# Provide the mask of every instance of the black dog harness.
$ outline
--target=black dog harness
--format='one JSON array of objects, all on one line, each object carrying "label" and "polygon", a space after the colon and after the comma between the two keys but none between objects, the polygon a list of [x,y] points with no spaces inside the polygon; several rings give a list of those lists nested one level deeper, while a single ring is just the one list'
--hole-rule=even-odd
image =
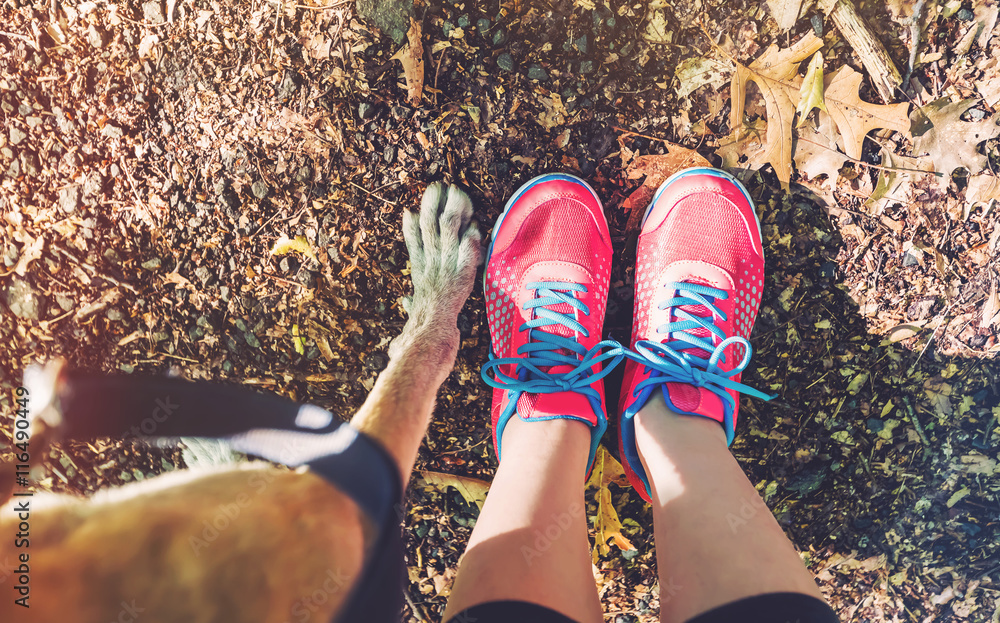
[{"label": "black dog harness", "polygon": [[378,537],[366,555],[362,572],[335,621],[387,623],[400,620],[404,571],[401,533],[402,491],[398,466],[380,444],[317,406],[297,403],[271,394],[262,394],[240,387],[168,378],[105,376],[81,372],[62,372],[56,406],[63,415],[62,437],[79,440],[130,435],[149,437],[206,437],[227,440],[233,449],[293,467],[305,465],[350,497],[375,524]]}]

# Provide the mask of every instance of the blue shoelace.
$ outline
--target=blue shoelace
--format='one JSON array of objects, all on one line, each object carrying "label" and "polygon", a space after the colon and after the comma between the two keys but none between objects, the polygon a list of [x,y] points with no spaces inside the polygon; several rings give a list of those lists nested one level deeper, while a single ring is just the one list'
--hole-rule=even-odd
[{"label": "blue shoelace", "polygon": [[[658,304],[661,311],[674,307],[674,316],[678,319],[661,325],[655,330],[659,334],[670,334],[673,340],[669,345],[649,340],[637,341],[634,351],[628,350],[625,356],[645,366],[646,371],[654,371],[653,375],[636,386],[632,396],[637,396],[645,387],[670,382],[685,383],[710,390],[722,399],[728,407],[730,413],[735,406],[735,401],[726,389],[770,401],[774,396],[730,379],[744,370],[751,359],[752,348],[747,339],[739,336],[728,337],[715,323],[716,319],[724,321],[728,318],[714,302],[728,298],[728,292],[710,286],[680,282],[668,282],[665,287],[678,293]],[[725,363],[724,349],[733,344],[744,346],[743,359],[730,371],[721,370],[718,363]],[[708,317],[698,317],[681,307],[701,305],[711,313]],[[705,359],[687,351],[696,348],[712,354]],[[689,333],[697,328],[709,331],[710,336],[698,337]],[[712,335],[721,340],[718,346],[713,345]]]},{"label": "blue shoelace", "polygon": [[[598,400],[600,395],[591,385],[611,372],[625,356],[625,349],[615,340],[602,341],[587,350],[576,339],[543,331],[543,327],[559,325],[569,328],[585,337],[590,336],[585,327],[572,316],[589,315],[590,311],[586,305],[574,296],[574,292],[585,293],[588,289],[580,284],[561,282],[531,282],[526,285],[527,290],[535,290],[535,297],[523,305],[524,310],[534,310],[535,318],[521,324],[517,331],[529,331],[528,342],[517,349],[517,353],[522,357],[492,358],[482,368],[481,375],[485,382],[494,388],[531,393],[551,393],[574,391]],[[576,312],[572,315],[553,311],[550,307],[566,303]],[[501,372],[500,367],[509,364],[515,365],[513,378]],[[609,359],[614,359],[612,363],[596,373],[590,368]],[[574,367],[562,373],[551,373],[548,368],[568,365]],[[488,375],[490,369],[494,372],[495,378]]]}]

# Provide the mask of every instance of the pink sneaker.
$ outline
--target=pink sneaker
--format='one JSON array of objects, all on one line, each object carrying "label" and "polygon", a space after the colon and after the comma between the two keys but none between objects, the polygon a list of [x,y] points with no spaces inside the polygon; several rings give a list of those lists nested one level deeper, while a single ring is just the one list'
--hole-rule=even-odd
[{"label": "pink sneaker", "polygon": [[[593,429],[588,473],[607,422],[603,378],[624,356],[620,343],[601,341],[613,252],[608,227],[599,199],[589,185],[574,176],[547,173],[524,184],[509,201],[494,228],[486,262],[484,285],[491,340],[491,358],[481,369],[484,381],[494,388],[491,418],[494,444],[498,459],[502,456],[502,435],[507,422],[515,415],[526,421],[566,418],[585,422]],[[605,370],[601,364],[610,357],[615,359]]]},{"label": "pink sneaker", "polygon": [[645,214],[637,248],[633,329],[620,402],[620,446],[622,462],[629,480],[644,499],[651,502],[651,489],[636,449],[634,417],[656,390],[660,391],[669,407],[679,413],[717,420],[724,427],[728,444],[733,441],[740,392],[768,400],[772,397],[740,383],[741,373],[750,360],[752,349],[748,341],[759,307],[763,288],[764,262],[760,226],[747,190],[733,177],[717,169],[695,168],[676,173],[659,188]]}]

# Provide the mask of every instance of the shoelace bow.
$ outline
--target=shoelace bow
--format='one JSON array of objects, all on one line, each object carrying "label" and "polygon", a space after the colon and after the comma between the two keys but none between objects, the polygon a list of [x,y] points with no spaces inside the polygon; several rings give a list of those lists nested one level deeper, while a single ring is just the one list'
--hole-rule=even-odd
[{"label": "shoelace bow", "polygon": [[[572,293],[588,291],[582,284],[559,282],[531,282],[526,285],[527,290],[535,290],[535,296],[523,305],[523,310],[534,310],[535,318],[521,324],[517,331],[529,331],[528,342],[518,348],[517,353],[523,357],[493,358],[483,366],[481,374],[486,383],[495,388],[533,393],[554,393],[566,391],[575,391],[598,399],[600,394],[591,385],[611,372],[625,356],[626,349],[615,340],[601,341],[588,350],[577,339],[543,331],[542,327],[560,325],[569,328],[585,337],[590,336],[585,327],[569,314],[557,312],[550,308],[565,303],[578,312],[589,316],[589,308]],[[514,377],[501,373],[500,366],[514,364]],[[591,368],[608,359],[615,360],[596,374]],[[565,372],[552,373],[550,368],[568,365],[573,367]],[[489,370],[494,370],[495,378],[488,375]]]},{"label": "shoelace bow", "polygon": [[[628,349],[625,356],[656,372],[649,378],[639,383],[634,390],[635,396],[646,386],[672,382],[685,383],[708,389],[717,395],[732,408],[735,402],[726,389],[766,400],[775,397],[729,378],[744,371],[750,360],[753,350],[747,339],[739,336],[728,337],[715,323],[716,319],[724,321],[728,318],[718,307],[714,301],[729,298],[726,291],[705,285],[670,281],[665,287],[678,293],[658,304],[660,310],[673,309],[673,315],[679,319],[659,325],[656,330],[657,334],[670,334],[671,340],[665,344],[650,340],[637,340],[634,351]],[[725,363],[724,350],[733,343],[744,347],[743,359],[732,370],[726,371],[719,367],[719,362]],[[700,317],[682,308],[701,305],[710,312],[708,316]],[[708,358],[698,357],[689,350],[699,349],[711,354]],[[697,329],[707,330],[710,336],[700,337],[692,334]],[[713,345],[712,335],[721,340],[717,346]]]}]

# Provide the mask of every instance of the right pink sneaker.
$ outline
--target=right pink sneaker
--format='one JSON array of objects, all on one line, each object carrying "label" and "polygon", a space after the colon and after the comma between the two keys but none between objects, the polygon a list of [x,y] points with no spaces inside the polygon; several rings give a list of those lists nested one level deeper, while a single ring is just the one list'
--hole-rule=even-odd
[{"label": "right pink sneaker", "polygon": [[697,167],[676,173],[660,186],[645,214],[637,248],[633,329],[620,402],[620,447],[623,466],[632,485],[646,501],[651,501],[651,489],[636,448],[634,417],[658,389],[670,408],[679,413],[715,419],[724,427],[728,443],[732,443],[738,410],[739,392],[770,400],[770,396],[740,383],[741,373],[748,363],[752,352],[748,339],[759,308],[763,288],[764,262],[760,225],[748,193],[736,179],[721,170]]}]

